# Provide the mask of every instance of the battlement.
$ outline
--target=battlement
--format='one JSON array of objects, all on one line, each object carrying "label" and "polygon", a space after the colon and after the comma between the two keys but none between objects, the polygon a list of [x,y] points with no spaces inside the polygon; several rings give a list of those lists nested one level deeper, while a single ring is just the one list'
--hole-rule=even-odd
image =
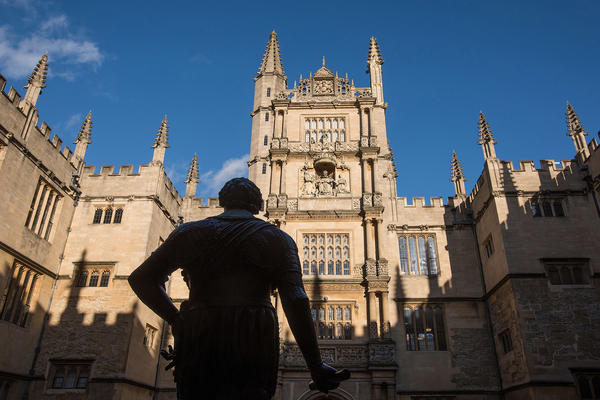
[{"label": "battlement", "polygon": [[399,207],[412,208],[432,208],[437,207],[441,208],[444,207],[443,198],[441,197],[430,197],[430,204],[427,204],[424,197],[412,197],[412,204],[409,204],[406,197],[397,197],[397,204]]},{"label": "battlement", "polygon": [[198,197],[191,199],[192,201],[193,207],[198,208],[222,208],[219,204],[219,200],[220,199],[211,197],[206,199],[199,197]]},{"label": "battlement", "polygon": [[[102,165],[97,173],[95,165],[87,165],[83,168],[82,175],[87,180],[92,180],[88,182],[92,182],[96,179],[117,178],[123,179],[128,177],[136,179],[138,177],[142,182],[147,176],[154,180],[157,166],[150,164],[141,164],[136,168],[132,165],[120,165],[119,169],[116,173],[114,165]],[[163,172],[163,177],[166,190],[176,202],[181,203],[182,199],[173,183],[167,175]]]},{"label": "battlement", "polygon": [[559,163],[554,160],[549,160],[545,159],[539,161],[540,165],[539,168],[535,168],[535,163],[531,160],[518,160],[519,168],[514,168],[513,162],[509,160],[501,160],[500,163],[502,170],[508,171],[516,173],[525,172],[550,171],[563,171],[567,169],[571,168],[577,164],[572,160],[561,160]]}]

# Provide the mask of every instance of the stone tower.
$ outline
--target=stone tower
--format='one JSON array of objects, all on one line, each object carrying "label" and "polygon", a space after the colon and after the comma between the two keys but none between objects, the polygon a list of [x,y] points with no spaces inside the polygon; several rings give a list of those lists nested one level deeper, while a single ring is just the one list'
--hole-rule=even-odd
[{"label": "stone tower", "polygon": [[[357,374],[357,378],[386,391],[394,387],[394,345],[390,335],[388,288],[389,277],[386,251],[391,251],[395,246],[383,246],[388,237],[382,221],[391,219],[392,205],[395,201],[393,165],[386,134],[381,68],[383,62],[375,38],[371,38],[367,60],[371,82],[370,87],[357,88],[348,76],[340,77],[327,68],[324,58],[320,68],[295,82],[293,88],[288,88],[279,56],[279,48],[276,33],[271,34],[259,73],[256,78],[250,158],[250,177],[260,188],[266,198],[266,218],[290,234],[298,244],[305,284],[312,306],[312,313],[324,358],[335,365],[361,368],[364,372]],[[297,358],[297,347],[287,340],[284,346],[282,363],[286,370],[302,370],[303,361]],[[288,381],[284,372],[281,389],[283,398],[295,393],[293,384]],[[283,338],[291,338],[288,327],[282,326]]]}]

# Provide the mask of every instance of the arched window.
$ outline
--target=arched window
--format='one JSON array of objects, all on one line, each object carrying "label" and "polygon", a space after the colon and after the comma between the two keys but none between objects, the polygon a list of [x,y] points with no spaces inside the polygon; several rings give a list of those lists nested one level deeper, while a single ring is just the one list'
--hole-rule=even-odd
[{"label": "arched window", "polygon": [[340,247],[336,247],[335,250],[335,258],[341,258],[341,249]]},{"label": "arched window", "polygon": [[80,389],[84,389],[86,388],[89,374],[89,370],[85,369],[80,370],[77,380],[76,387],[76,388]]},{"label": "arched window", "polygon": [[317,254],[317,252],[316,247],[311,247],[311,258],[316,258]]},{"label": "arched window", "polygon": [[308,261],[304,261],[303,264],[303,273],[304,275],[308,275],[309,273],[309,263]]},{"label": "arched window", "polygon": [[266,174],[267,170],[267,165],[268,164],[264,163],[262,165],[262,174]]},{"label": "arched window", "polygon": [[562,203],[560,200],[556,200],[555,202],[554,200],[554,213],[556,217],[561,217],[565,216],[563,206],[562,208]]},{"label": "arched window", "polygon": [[333,258],[333,247],[328,247],[327,250],[327,257],[329,258]]},{"label": "arched window", "polygon": [[345,258],[345,259],[349,258],[349,249],[348,247],[344,247],[343,250],[343,258]]},{"label": "arched window", "polygon": [[318,241],[319,245],[323,245],[324,244],[324,240],[325,240],[323,235],[320,235],[318,239]]},{"label": "arched window", "polygon": [[317,140],[317,135],[316,131],[314,131],[311,133],[311,137],[312,141],[316,142]]},{"label": "arched window", "polygon": [[344,327],[344,339],[347,340],[351,340],[352,338],[352,326],[350,323],[346,323]]},{"label": "arched window", "polygon": [[341,142],[345,142],[345,131],[343,130],[341,131],[340,132],[340,140]]},{"label": "arched window", "polygon": [[419,235],[418,240],[419,259],[420,269],[420,273],[423,275],[428,275],[428,269],[426,252],[425,243],[425,238]]},{"label": "arched window", "polygon": [[342,323],[337,323],[336,326],[336,335],[337,339],[343,339],[343,336]]},{"label": "arched window", "polygon": [[342,274],[341,265],[341,261],[336,261],[336,275],[340,275]]},{"label": "arched window", "polygon": [[333,275],[334,273],[334,262],[331,260],[329,260],[328,263],[328,273],[329,275]]},{"label": "arched window", "polygon": [[103,210],[99,208],[95,210],[93,220],[93,224],[99,224],[102,220],[102,214]]},{"label": "arched window", "polygon": [[324,321],[325,319],[325,312],[324,308],[320,307],[318,311],[319,321]]},{"label": "arched window", "polygon": [[408,258],[407,243],[406,237],[401,237],[399,238],[399,242],[400,264],[401,273],[408,274]]},{"label": "arched window", "polygon": [[263,144],[266,146],[268,143],[268,137],[269,136],[265,135],[263,140]]},{"label": "arched window", "polygon": [[350,273],[349,260],[348,262],[347,260],[343,262],[343,274],[346,275],[350,275]]},{"label": "arched window", "polygon": [[121,208],[117,208],[119,209],[116,209],[113,221],[115,224],[121,223],[123,214],[123,209]]},{"label": "arched window", "polygon": [[326,338],[325,329],[325,324],[321,322],[318,326],[318,335],[319,339],[323,339]]},{"label": "arched window", "polygon": [[532,213],[533,217],[541,217],[542,215],[540,207],[538,202],[536,201],[532,201],[531,204]]},{"label": "arched window", "polygon": [[543,201],[542,204],[544,215],[546,217],[552,217],[553,215],[551,204],[549,201]]},{"label": "arched window", "polygon": [[435,243],[435,239],[432,237],[427,237],[427,252],[429,271],[430,275],[437,275],[438,271],[437,255]]},{"label": "arched window", "polygon": [[324,249],[323,247],[319,247],[319,253],[318,251],[319,257],[320,258],[324,258]]},{"label": "arched window", "polygon": [[335,238],[335,243],[336,245],[340,245],[341,241],[341,239],[340,235],[336,235]]},{"label": "arched window", "polygon": [[316,322],[317,317],[317,313],[316,308],[312,307],[314,308],[311,308],[311,314],[312,320]]},{"label": "arched window", "polygon": [[77,286],[80,287],[85,287],[87,283],[88,273],[88,271],[86,270],[81,270],[79,273],[77,281]]},{"label": "arched window", "polygon": [[105,211],[103,222],[104,224],[108,224],[111,223],[113,211],[112,208],[107,208]]},{"label": "arched window", "polygon": [[317,265],[316,261],[312,261],[311,264],[311,273],[312,275],[316,275],[317,272],[316,267],[317,269]]},{"label": "arched window", "polygon": [[551,284],[553,284],[557,285],[561,283],[561,281],[559,273],[557,268],[551,265],[548,269],[548,276]]},{"label": "arched window", "polygon": [[318,129],[323,129],[323,120],[319,120],[318,123]]},{"label": "arched window", "polygon": [[325,274],[324,261],[319,261],[319,273],[320,275],[324,275]]},{"label": "arched window", "polygon": [[269,114],[268,111],[265,115],[265,121],[269,121]]},{"label": "arched window", "polygon": [[574,266],[572,269],[573,275],[573,283],[576,284],[580,284],[584,283],[582,268],[578,266]]},{"label": "arched window", "polygon": [[55,372],[52,384],[52,388],[62,388],[63,386],[65,375],[65,368],[63,367],[58,367]]},{"label": "arched window", "polygon": [[333,323],[329,323],[328,327],[327,338],[330,339],[335,339],[334,325]]},{"label": "arched window", "polygon": [[335,319],[334,314],[334,308],[333,306],[329,306],[328,309],[328,318],[329,320],[333,320]]},{"label": "arched window", "polygon": [[343,314],[342,308],[338,306],[337,308],[336,306],[336,320],[342,320],[343,318]]},{"label": "arched window", "polygon": [[102,272],[102,273],[100,281],[100,287],[107,287],[109,282],[110,276],[110,271],[106,270]]},{"label": "arched window", "polygon": [[305,259],[309,258],[309,249],[308,247],[304,247],[303,250],[303,258]]},{"label": "arched window", "polygon": [[305,134],[305,142],[308,142],[306,143],[310,142],[310,131],[306,131]]},{"label": "arched window", "polygon": [[560,275],[562,283],[563,284],[572,284],[573,282],[571,275],[571,271],[570,270],[567,266],[563,266],[560,270]]},{"label": "arched window", "polygon": [[351,308],[348,306],[344,308],[344,320],[349,321],[352,319],[351,316]]},{"label": "arched window", "polygon": [[271,89],[272,88],[268,87],[266,93],[266,97],[270,97],[271,93]]},{"label": "arched window", "polygon": [[326,129],[331,129],[331,120],[329,119],[326,120],[326,126],[325,124]]},{"label": "arched window", "polygon": [[97,270],[93,270],[91,274],[88,286],[91,287],[96,287],[98,284],[99,277],[99,273]]},{"label": "arched window", "polygon": [[338,123],[337,119],[334,119],[333,122],[333,129],[336,130],[338,129]]}]

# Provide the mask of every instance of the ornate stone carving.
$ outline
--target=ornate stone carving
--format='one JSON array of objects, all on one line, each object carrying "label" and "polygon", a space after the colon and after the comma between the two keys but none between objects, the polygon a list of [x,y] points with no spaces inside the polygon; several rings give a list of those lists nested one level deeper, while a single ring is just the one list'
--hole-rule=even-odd
[{"label": "ornate stone carving", "polygon": [[[369,338],[378,338],[378,326],[377,322],[369,322],[368,326]],[[371,355],[369,358],[371,359]]]},{"label": "ornate stone carving", "polygon": [[357,90],[358,96],[359,98],[372,97],[372,92],[370,88],[360,88],[358,89]]},{"label": "ornate stone carving", "polygon": [[313,86],[313,94],[316,95],[333,95],[334,93],[334,83],[332,79],[326,79],[324,80],[315,80]]},{"label": "ornate stone carving", "polygon": [[[338,344],[327,345],[326,347],[320,347],[321,356],[324,362],[340,366],[361,366],[365,367],[370,358],[369,353],[369,348],[367,345],[345,344]],[[280,350],[280,363],[282,366],[297,367],[305,367],[305,363],[298,345],[291,343],[282,343]]]},{"label": "ornate stone carving", "polygon": [[369,138],[366,136],[362,136],[360,139],[360,147],[369,147]]},{"label": "ornate stone carving", "polygon": [[383,206],[382,195],[382,193],[377,192],[373,194],[373,206],[377,207],[382,206]]},{"label": "ornate stone carving", "polygon": [[377,261],[377,275],[380,276],[387,276],[389,275],[388,266],[388,261],[382,258]]},{"label": "ornate stone carving", "polygon": [[287,202],[287,208],[290,210],[296,211],[298,208],[298,200],[296,199],[289,199]]},{"label": "ornate stone carving", "polygon": [[276,94],[276,100],[289,100],[289,93],[286,91],[282,91]]},{"label": "ornate stone carving", "polygon": [[352,201],[352,209],[355,210],[360,210],[361,206],[361,199],[359,198],[353,198]]},{"label": "ornate stone carving", "polygon": [[391,335],[391,325],[389,321],[388,321],[384,323],[382,329],[383,337],[385,338],[389,338]]},{"label": "ornate stone carving", "polygon": [[354,266],[354,268],[353,275],[361,277],[364,277],[364,272],[365,270],[364,265],[358,264]]},{"label": "ornate stone carving", "polygon": [[269,195],[267,201],[267,207],[270,208],[277,208],[277,196],[275,195]]},{"label": "ornate stone carving", "polygon": [[395,363],[395,345],[390,343],[370,343],[369,346],[369,362],[373,363],[384,364],[391,364]]},{"label": "ornate stone carving", "polygon": [[363,193],[362,199],[362,203],[363,207],[372,207],[373,205],[373,197],[371,193]]},{"label": "ornate stone carving", "polygon": [[376,276],[377,274],[377,269],[375,260],[371,259],[367,259],[365,262],[365,271],[367,276]]}]

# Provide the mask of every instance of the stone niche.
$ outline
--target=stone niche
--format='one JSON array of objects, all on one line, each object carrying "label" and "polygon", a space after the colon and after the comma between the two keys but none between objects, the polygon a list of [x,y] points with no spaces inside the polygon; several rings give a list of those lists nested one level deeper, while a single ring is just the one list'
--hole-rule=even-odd
[{"label": "stone niche", "polygon": [[330,153],[316,154],[311,162],[307,161],[300,171],[299,183],[300,185],[299,190],[300,198],[327,198],[336,197],[351,198],[349,169],[344,163],[339,161],[335,155]]}]

